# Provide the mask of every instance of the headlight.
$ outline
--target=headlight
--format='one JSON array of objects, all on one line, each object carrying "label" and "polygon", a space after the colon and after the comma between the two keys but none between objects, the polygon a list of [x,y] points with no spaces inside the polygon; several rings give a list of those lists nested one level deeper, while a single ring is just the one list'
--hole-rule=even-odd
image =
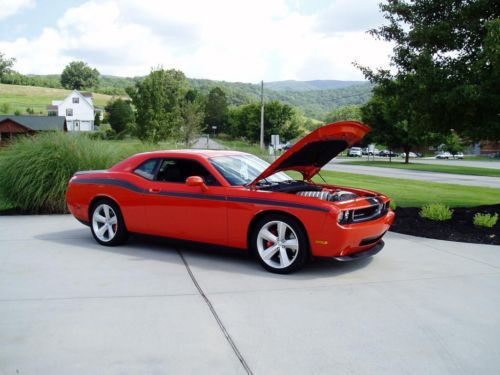
[{"label": "headlight", "polygon": [[346,210],[347,211],[341,211],[338,216],[338,223],[346,223],[349,219],[349,217],[350,211]]}]

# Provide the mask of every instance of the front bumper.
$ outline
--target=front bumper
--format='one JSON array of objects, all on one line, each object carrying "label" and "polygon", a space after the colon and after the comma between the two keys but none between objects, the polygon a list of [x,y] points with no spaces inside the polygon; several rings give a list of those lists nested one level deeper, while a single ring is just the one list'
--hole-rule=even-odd
[{"label": "front bumper", "polygon": [[380,240],[376,245],[366,250],[361,251],[344,256],[333,257],[333,259],[343,262],[357,260],[367,258],[372,256],[376,254],[382,250],[385,244],[384,241]]}]

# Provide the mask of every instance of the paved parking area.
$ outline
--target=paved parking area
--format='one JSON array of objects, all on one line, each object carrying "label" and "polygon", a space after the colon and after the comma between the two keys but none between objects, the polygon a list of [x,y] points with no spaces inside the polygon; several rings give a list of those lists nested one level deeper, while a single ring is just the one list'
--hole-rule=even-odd
[{"label": "paved parking area", "polygon": [[69,216],[0,216],[0,374],[48,373],[53,374],[136,373],[279,374],[498,374],[500,364],[500,247],[429,240],[389,233],[384,250],[374,258],[354,263],[339,263],[327,259],[315,261],[300,273],[284,276],[267,273],[247,257],[235,252],[173,246],[161,241],[137,238],[125,246],[114,248],[101,247],[94,242],[88,229]]}]

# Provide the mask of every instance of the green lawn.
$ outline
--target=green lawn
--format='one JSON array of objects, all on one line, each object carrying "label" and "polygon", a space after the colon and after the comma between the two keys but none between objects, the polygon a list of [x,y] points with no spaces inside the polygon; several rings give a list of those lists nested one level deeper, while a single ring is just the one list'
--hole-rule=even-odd
[{"label": "green lawn", "polygon": [[368,166],[390,168],[414,170],[457,174],[481,176],[500,177],[500,169],[473,167],[462,166],[430,164],[416,163],[410,162],[408,165],[401,162],[375,161],[347,161],[342,164],[348,164]]},{"label": "green lawn", "polygon": [[[65,98],[71,92],[70,90],[39,87],[14,85],[0,84],[0,105],[7,103],[9,106],[9,110],[7,114],[12,114],[17,110],[25,114],[28,107],[34,109],[36,114],[47,114],[46,106],[52,103],[52,100],[60,100]],[[102,107],[113,97],[109,95],[99,94],[94,93],[93,96],[95,105]]]},{"label": "green lawn", "polygon": [[[326,171],[321,171],[320,173],[328,184],[350,187],[364,188],[382,193],[388,196],[400,207],[421,207],[426,204],[431,203],[442,203],[452,207],[470,207],[484,205],[500,204],[500,189],[492,188],[467,186],[448,184],[436,183],[404,179],[399,179],[340,172]],[[293,178],[299,179],[301,175],[297,172],[286,172]],[[318,175],[313,180],[319,183],[323,183],[323,181]]]},{"label": "green lawn", "polygon": [[[500,204],[500,189],[494,188],[466,186],[449,184],[427,182],[414,180],[379,177],[357,174],[327,171],[322,171],[321,174],[329,184],[357,187],[372,190],[388,195],[398,206],[405,207],[420,207],[428,203],[442,203],[452,207],[468,207],[484,205]],[[323,182],[317,175],[314,181]]]}]

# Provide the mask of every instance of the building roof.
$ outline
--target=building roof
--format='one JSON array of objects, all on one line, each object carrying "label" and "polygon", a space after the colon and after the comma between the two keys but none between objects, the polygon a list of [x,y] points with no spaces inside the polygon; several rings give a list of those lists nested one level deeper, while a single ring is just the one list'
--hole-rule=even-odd
[{"label": "building roof", "polygon": [[92,92],[80,92],[81,95],[85,97],[93,97],[93,96]]},{"label": "building roof", "polygon": [[58,105],[48,105],[47,108],[49,110],[56,110],[58,109]]},{"label": "building roof", "polygon": [[66,120],[64,116],[26,116],[4,115],[0,115],[0,123],[6,120],[10,120],[35,131],[62,130],[66,130]]}]

